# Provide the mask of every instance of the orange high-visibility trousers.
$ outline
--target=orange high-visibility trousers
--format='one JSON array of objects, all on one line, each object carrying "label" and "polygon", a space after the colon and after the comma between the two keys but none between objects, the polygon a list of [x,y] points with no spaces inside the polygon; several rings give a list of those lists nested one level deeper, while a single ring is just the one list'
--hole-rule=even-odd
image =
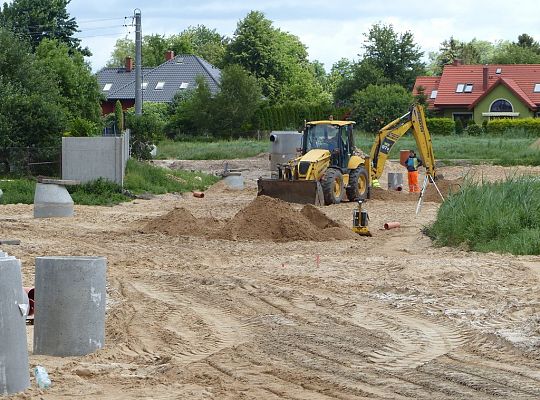
[{"label": "orange high-visibility trousers", "polygon": [[420,187],[418,183],[418,175],[419,177],[418,171],[410,171],[409,170],[408,175],[409,192],[420,192]]}]

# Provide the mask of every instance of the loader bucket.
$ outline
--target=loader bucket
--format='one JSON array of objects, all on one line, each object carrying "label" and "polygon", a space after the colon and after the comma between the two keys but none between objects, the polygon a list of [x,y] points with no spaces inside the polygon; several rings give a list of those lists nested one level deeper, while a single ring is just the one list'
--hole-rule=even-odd
[{"label": "loader bucket", "polygon": [[292,181],[276,179],[267,179],[259,178],[257,182],[258,186],[258,196],[263,195],[279,199],[293,203],[305,204],[324,205],[324,199],[321,185],[319,181],[298,180]]}]

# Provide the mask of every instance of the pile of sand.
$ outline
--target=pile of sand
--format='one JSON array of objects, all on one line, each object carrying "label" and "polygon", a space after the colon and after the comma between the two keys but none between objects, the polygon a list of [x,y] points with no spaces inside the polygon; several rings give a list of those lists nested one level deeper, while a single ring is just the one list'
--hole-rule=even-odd
[{"label": "pile of sand", "polygon": [[[387,190],[380,188],[372,188],[371,193],[371,199],[377,200],[401,202],[414,201],[418,201],[419,197],[419,193],[411,193],[404,191],[399,191]],[[461,189],[462,179],[450,180],[444,179],[440,179],[435,182],[441,193],[445,198],[452,193],[455,193]],[[423,201],[441,203],[442,200],[435,186],[430,183],[426,189]]]},{"label": "pile of sand", "polygon": [[229,220],[216,220],[212,218],[196,218],[187,210],[183,208],[177,208],[165,215],[149,221],[141,231],[145,233],[159,232],[171,235],[203,236],[210,238],[233,240],[267,240],[280,242],[293,240],[316,241],[358,239],[358,237],[351,229],[332,220],[314,206],[306,205],[300,211],[283,201],[265,196],[259,196]]},{"label": "pile of sand", "polygon": [[166,214],[151,220],[143,227],[142,232],[147,233],[159,232],[174,236],[188,235],[191,236],[211,236],[217,233],[223,225],[223,221],[220,221],[214,218],[197,218],[192,215],[191,212],[184,208],[176,208]]}]

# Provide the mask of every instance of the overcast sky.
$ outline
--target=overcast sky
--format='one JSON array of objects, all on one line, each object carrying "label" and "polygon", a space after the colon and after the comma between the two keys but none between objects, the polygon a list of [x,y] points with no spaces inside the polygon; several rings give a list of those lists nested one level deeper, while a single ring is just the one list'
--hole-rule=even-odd
[{"label": "overcast sky", "polygon": [[423,0],[396,1],[382,0],[309,0],[223,0],[219,1],[191,0],[178,1],[166,0],[140,1],[116,0],[73,0],[67,8],[71,16],[76,18],[81,31],[78,35],[82,40],[82,45],[89,47],[93,55],[89,60],[94,71],[102,68],[110,57],[116,40],[127,36],[134,39],[134,28],[122,26],[131,24],[131,17],[135,8],[141,9],[143,35],[154,34],[169,35],[179,33],[189,26],[202,24],[227,36],[232,36],[239,20],[243,19],[250,10],[260,10],[281,30],[297,35],[308,48],[309,59],[323,62],[327,70],[340,58],[357,59],[361,51],[364,35],[374,23],[381,22],[393,25],[397,32],[412,31],[416,42],[426,54],[438,49],[440,43],[451,36],[464,41],[475,38],[488,41],[505,40],[516,40],[519,34],[527,33],[540,41],[540,26],[536,1],[528,0],[517,1],[501,0],[480,1],[468,0],[427,1]]}]

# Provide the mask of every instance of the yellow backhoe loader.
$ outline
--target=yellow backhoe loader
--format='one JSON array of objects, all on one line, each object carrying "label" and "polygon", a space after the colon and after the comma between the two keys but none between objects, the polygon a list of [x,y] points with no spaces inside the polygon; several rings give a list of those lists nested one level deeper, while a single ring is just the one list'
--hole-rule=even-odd
[{"label": "yellow backhoe loader", "polygon": [[353,121],[322,120],[318,121],[306,122],[303,133],[301,156],[282,165],[278,165],[278,179],[267,179],[259,178],[258,183],[258,195],[265,195],[281,199],[286,201],[304,204],[326,205],[340,203],[346,195],[349,200],[362,199],[367,198],[369,183],[369,168],[364,158],[354,153]]},{"label": "yellow backhoe loader", "polygon": [[427,172],[432,178],[436,179],[435,164],[431,140],[426,124],[422,106],[413,105],[408,113],[385,126],[378,133],[368,158],[357,154],[354,144],[353,129],[355,122],[327,120],[307,122],[303,131],[301,156],[278,166],[278,179],[258,179],[258,195],[265,195],[296,203],[321,205],[338,204],[346,197],[350,201],[367,199],[372,179],[377,179],[381,176],[390,151],[398,139],[411,130]]},{"label": "yellow backhoe loader", "polygon": [[410,109],[408,113],[384,126],[378,133],[370,153],[371,162],[373,167],[371,171],[371,179],[377,179],[382,175],[386,161],[391,150],[397,141],[408,132],[411,131],[416,143],[420,158],[421,158],[426,169],[426,174],[435,180],[442,177],[436,173],[435,160],[430,133],[427,127],[423,107],[415,104]]}]

